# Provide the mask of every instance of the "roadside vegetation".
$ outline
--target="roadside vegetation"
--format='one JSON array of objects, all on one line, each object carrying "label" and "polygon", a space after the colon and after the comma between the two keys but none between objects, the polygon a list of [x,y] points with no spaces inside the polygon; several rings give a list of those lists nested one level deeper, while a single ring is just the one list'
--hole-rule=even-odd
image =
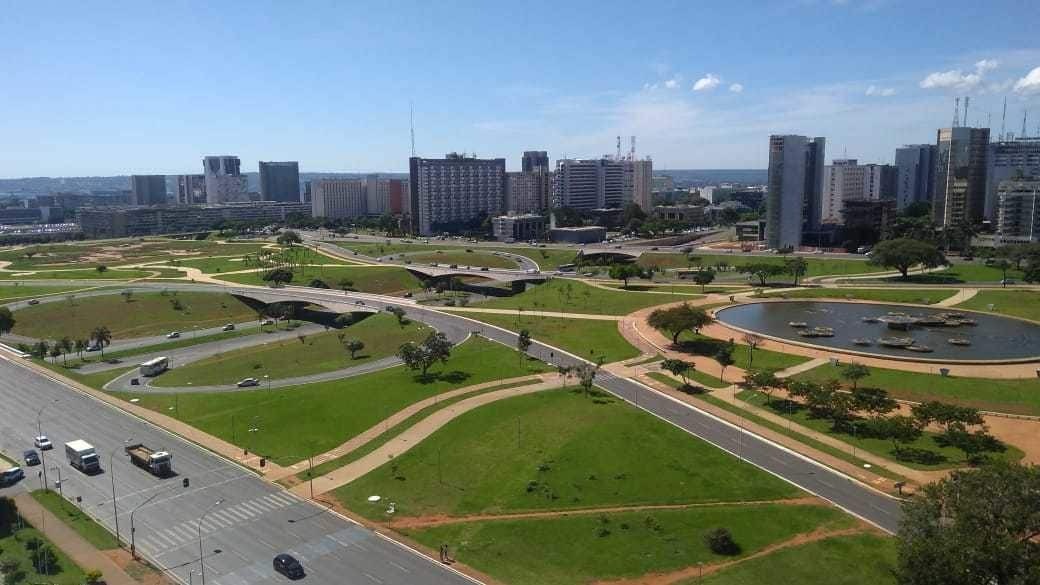
[{"label": "roadside vegetation", "polygon": [[593,360],[601,357],[605,363],[627,360],[639,355],[640,351],[628,343],[618,330],[618,322],[614,321],[544,317],[528,314],[521,314],[519,319],[514,315],[467,312],[460,315],[516,332],[527,330],[533,339],[560,348],[580,357]]},{"label": "roadside vegetation", "polygon": [[[299,271],[288,270],[291,279],[282,283],[300,286],[314,286],[316,280],[322,284],[318,287],[340,290],[352,290],[360,292],[377,294],[398,295],[421,289],[421,281],[402,267],[384,266],[321,266],[319,267],[308,267]],[[238,283],[265,286],[273,283],[265,278],[271,271],[256,271],[258,272],[221,275],[219,279]]]}]

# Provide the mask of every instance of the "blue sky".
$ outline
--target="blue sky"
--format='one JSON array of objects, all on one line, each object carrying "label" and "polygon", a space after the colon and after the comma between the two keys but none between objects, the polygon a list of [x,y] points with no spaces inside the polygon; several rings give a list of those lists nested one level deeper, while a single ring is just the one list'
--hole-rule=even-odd
[{"label": "blue sky", "polygon": [[1,177],[199,172],[203,154],[237,154],[251,171],[259,160],[299,160],[303,171],[399,171],[407,169],[409,101],[414,102],[417,152],[430,157],[454,150],[504,158],[515,169],[524,149],[547,149],[551,158],[594,156],[614,151],[615,135],[638,135],[637,153],[654,157],[655,168],[764,168],[769,133],[798,133],[828,137],[828,156],[886,162],[901,143],[934,141],[935,128],[951,123],[954,95],[972,95],[969,120],[1000,127],[1001,98],[1008,96],[1009,129],[1020,131],[1023,109],[1031,108],[1030,134],[1040,121],[1040,2],[1001,0],[750,0],[659,2],[461,2],[311,2],[4,2],[0,30],[0,131]]}]

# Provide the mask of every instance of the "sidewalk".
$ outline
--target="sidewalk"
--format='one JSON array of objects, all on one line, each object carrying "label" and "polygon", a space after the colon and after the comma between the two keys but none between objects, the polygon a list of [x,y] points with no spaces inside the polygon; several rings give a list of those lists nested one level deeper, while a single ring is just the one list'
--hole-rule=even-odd
[{"label": "sidewalk", "polygon": [[111,559],[107,555],[95,548],[60,519],[47,510],[27,493],[21,493],[14,497],[19,513],[37,529],[41,531],[55,546],[71,558],[73,562],[85,571],[96,569],[101,570],[106,585],[140,585]]}]

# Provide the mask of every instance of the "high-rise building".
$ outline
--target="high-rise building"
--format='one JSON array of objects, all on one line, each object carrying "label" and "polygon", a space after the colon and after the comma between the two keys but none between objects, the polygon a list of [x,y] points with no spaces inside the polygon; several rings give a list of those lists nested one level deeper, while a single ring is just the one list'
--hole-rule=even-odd
[{"label": "high-rise building", "polygon": [[262,201],[301,202],[300,192],[299,165],[297,161],[277,162],[269,162],[259,161],[259,170],[260,196]]},{"label": "high-rise building", "polygon": [[131,205],[164,205],[166,202],[166,179],[165,175],[131,175],[130,180],[131,187],[130,202]]},{"label": "high-rise building", "polygon": [[998,186],[997,223],[996,235],[998,243],[1006,244],[1040,242],[1040,175],[1027,178],[1023,177],[1001,181]]},{"label": "high-rise building", "polygon": [[550,173],[549,157],[546,151],[524,151],[522,158],[522,171],[529,173],[541,172],[542,173]]},{"label": "high-rise building", "polygon": [[815,231],[819,229],[823,186],[825,147],[825,137],[812,138],[796,135],[771,135],[769,145],[768,189],[766,200],[766,240],[769,247],[776,249],[800,246],[804,230]]},{"label": "high-rise building", "polygon": [[608,158],[600,159],[566,159],[558,160],[552,184],[552,206],[583,210],[614,208],[623,207],[626,202],[625,175],[625,162]]},{"label": "high-rise building", "polygon": [[417,157],[410,158],[410,181],[412,228],[423,236],[441,232],[449,232],[476,227],[483,218],[499,216],[504,212],[506,182],[505,159],[480,159],[451,152],[442,159],[432,159]]},{"label": "high-rise building", "polygon": [[931,201],[935,177],[935,163],[936,145],[930,144],[904,145],[896,149],[895,158],[895,165],[897,169],[896,199],[898,210],[902,210],[914,203]]},{"label": "high-rise building", "polygon": [[937,139],[935,180],[932,202],[933,220],[940,226],[955,225],[962,222],[977,223],[982,221],[985,216],[985,208],[989,143],[989,128],[952,127],[937,130]]},{"label": "high-rise building", "polygon": [[239,158],[235,156],[206,156],[203,161],[207,202],[213,204],[232,202],[242,202],[249,201],[247,179],[241,175]]},{"label": "high-rise building", "polygon": [[636,159],[624,161],[627,168],[631,168],[632,172],[632,179],[631,183],[632,187],[631,195],[628,200],[637,204],[644,212],[649,213],[653,210],[653,176],[652,163],[651,159],[647,158],[642,160]]},{"label": "high-rise building", "polygon": [[176,200],[179,205],[190,205],[206,203],[205,175],[197,174],[177,175],[177,195]]},{"label": "high-rise building", "polygon": [[509,213],[518,214],[540,214],[548,207],[548,199],[551,188],[551,173],[543,172],[506,172],[506,209]]},{"label": "high-rise building", "polygon": [[322,179],[311,182],[312,194],[311,209],[313,217],[320,217],[334,219],[347,219],[365,216],[367,212],[365,181],[358,179]]},{"label": "high-rise building", "polygon": [[821,223],[840,224],[844,222],[842,211],[847,200],[882,200],[895,199],[897,171],[895,166],[873,164],[859,165],[857,159],[834,159],[833,164],[825,167],[823,185],[823,195],[821,199]]},{"label": "high-rise building", "polygon": [[999,184],[1003,181],[1020,176],[1040,176],[1040,137],[1018,137],[1020,138],[1000,141],[990,143],[988,155],[987,184],[985,216],[992,219],[996,216],[996,210]]}]

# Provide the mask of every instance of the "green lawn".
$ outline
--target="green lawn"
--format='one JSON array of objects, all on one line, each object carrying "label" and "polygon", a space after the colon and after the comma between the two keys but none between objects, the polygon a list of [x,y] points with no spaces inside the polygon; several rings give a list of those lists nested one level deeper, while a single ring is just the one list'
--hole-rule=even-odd
[{"label": "green lawn", "polygon": [[519,321],[515,315],[467,312],[460,315],[514,331],[525,329],[529,331],[533,339],[565,350],[573,354],[587,359],[593,356],[602,356],[606,363],[628,360],[641,354],[638,350],[629,344],[618,331],[618,323],[614,321],[542,317],[521,314]]},{"label": "green lawn", "polygon": [[[956,468],[968,465],[963,453],[952,447],[943,447],[936,443],[937,433],[925,433],[915,441],[903,446],[912,449],[931,452],[938,456],[936,462],[928,463],[901,460],[894,454],[895,446],[891,440],[866,436],[856,433],[834,432],[830,421],[811,416],[807,410],[788,402],[767,405],[768,398],[764,393],[753,391],[741,391],[736,395],[739,399],[767,410],[807,428],[829,435],[862,450],[891,461],[900,463],[910,468],[927,470]],[[1022,458],[1023,454],[1019,449],[1010,446],[1005,452],[992,455],[994,459],[1016,461]],[[795,406],[795,409],[785,409],[783,405]]]},{"label": "green lawn", "polygon": [[[25,527],[6,535],[0,534],[0,558],[13,560],[18,564],[17,573],[22,577],[16,580],[13,575],[7,576],[8,583],[16,583],[66,585],[81,585],[85,579],[84,571],[79,567],[62,551],[52,543],[40,532],[31,526],[26,518],[27,523]],[[49,546],[56,556],[56,568],[43,576],[35,570],[30,551],[26,547],[26,543],[33,539],[39,539]]]},{"label": "green lawn", "polygon": [[0,272],[0,280],[16,280],[20,281],[27,280],[126,280],[142,278],[150,276],[149,272],[134,269],[126,270],[110,269],[101,273],[94,269],[72,270],[56,270],[48,271],[43,268],[37,268],[38,272],[30,274],[15,272]]},{"label": "green lawn", "polygon": [[[352,266],[348,267],[331,266],[327,267],[306,267],[301,271],[295,272],[292,285],[307,285],[312,279],[320,279],[327,283],[330,288],[339,288],[339,282],[344,279],[353,280],[353,287],[361,292],[380,294],[397,294],[417,290],[421,287],[421,281],[402,267],[384,266]],[[263,280],[264,271],[248,273],[224,275],[221,279],[245,284],[262,285],[269,284]]]},{"label": "green lawn", "polygon": [[25,299],[39,297],[64,293],[69,291],[80,290],[85,286],[41,286],[35,285],[19,285],[15,286],[5,285],[0,285],[0,301],[7,302],[11,302],[20,299]]},{"label": "green lawn", "polygon": [[[322,453],[339,445],[410,404],[445,391],[504,378],[515,377],[548,370],[541,362],[528,362],[521,366],[514,350],[483,339],[472,339],[454,349],[447,363],[432,367],[429,381],[420,380],[417,373],[401,366],[345,379],[270,390],[261,388],[230,393],[183,393],[175,395],[138,395],[134,393],[113,393],[124,400],[139,398],[139,405],[173,416],[206,432],[258,453],[267,455],[280,464],[294,463],[312,454]],[[247,432],[251,428],[259,428],[254,433]]]},{"label": "green lawn", "polygon": [[[870,368],[870,375],[859,381],[859,385],[885,389],[895,398],[921,402],[935,400],[958,403],[986,410],[1019,414],[1040,415],[1040,379],[1035,378],[1021,379],[992,379],[957,377],[942,377],[938,375],[877,368]],[[826,364],[797,375],[797,379],[821,382],[840,378],[840,372],[836,367]]]},{"label": "green lawn", "polygon": [[1026,290],[981,290],[973,298],[956,306],[963,308],[989,312],[989,305],[993,306],[992,312],[1025,318],[1040,322],[1040,291]]},{"label": "green lawn", "polygon": [[[205,359],[172,369],[156,378],[151,384],[161,387],[185,386],[190,382],[195,385],[211,385],[232,384],[246,377],[260,378],[268,374],[272,380],[338,370],[393,355],[401,345],[409,341],[420,342],[431,330],[422,324],[412,321],[403,326],[398,325],[396,318],[390,314],[380,313],[369,317],[358,323],[340,330],[308,335],[302,339],[292,338],[215,354]],[[346,339],[359,339],[365,344],[365,348],[357,353],[356,359],[351,359],[338,337],[342,333]]]},{"label": "green lawn", "polygon": [[77,506],[62,498],[59,493],[51,490],[35,490],[30,493],[34,499],[60,519],[92,545],[100,550],[109,550],[119,548],[119,544],[114,535],[80,510]]},{"label": "green lawn", "polygon": [[920,304],[933,304],[952,296],[958,291],[954,290],[902,289],[897,288],[881,289],[826,288],[812,288],[780,293],[768,293],[761,296],[772,298],[780,297],[789,298],[822,298],[866,300],[882,302]]},{"label": "green lawn", "polygon": [[648,504],[670,504],[781,499],[799,495],[799,490],[632,406],[603,396],[596,398],[584,396],[573,387],[501,400],[461,415],[409,451],[354,482],[333,492],[345,507],[371,518],[381,517],[381,511],[367,503],[369,495],[378,494],[396,503],[400,516],[437,514],[458,515]]},{"label": "green lawn", "polygon": [[161,238],[126,238],[83,243],[50,244],[27,246],[21,249],[0,251],[0,260],[12,262],[11,270],[34,269],[92,267],[104,264],[110,268],[115,266],[156,261],[167,261],[173,258],[185,258],[234,255],[253,253],[263,245],[258,243],[236,243],[224,244],[211,240],[176,240]]},{"label": "green lawn", "polygon": [[[242,302],[227,294],[172,291],[165,293],[147,293],[135,291],[128,302],[119,294],[75,298],[71,301],[38,304],[15,311],[16,324],[13,333],[44,339],[55,339],[66,335],[85,338],[94,327],[104,325],[110,329],[113,340],[157,335],[174,330],[190,331],[193,326],[201,328],[215,327],[230,322],[242,322],[255,318],[255,312]],[[176,309],[174,304],[180,302],[181,310]]]},{"label": "green lawn", "polygon": [[[746,345],[735,339],[733,349],[734,366],[746,369],[750,367],[759,370],[782,370],[811,360],[811,358],[772,351],[760,348],[753,351],[753,356]],[[716,355],[720,347],[727,345],[727,342],[686,331],[679,336],[680,350],[692,354],[712,357]],[[670,334],[661,332],[671,338]]]},{"label": "green lawn", "polygon": [[[797,256],[807,260],[807,277],[837,275],[853,275],[884,271],[883,268],[870,264],[864,260],[817,258],[805,256]],[[782,265],[786,258],[779,256],[751,256],[745,255],[697,254],[693,256],[700,258],[700,266],[713,268],[720,263],[729,270],[753,263],[764,263]],[[686,268],[692,266],[685,260],[684,255],[648,252],[640,256],[639,263],[645,266],[655,264],[662,268]],[[792,280],[791,275],[780,275],[774,279],[779,281]],[[728,271],[719,276],[725,276]],[[693,264],[694,269],[699,265]]]},{"label": "green lawn", "polygon": [[573,264],[576,258],[577,251],[572,249],[542,248],[523,247],[503,247],[489,249],[506,252],[526,257],[536,262],[541,270],[556,270],[560,265]]},{"label": "green lawn", "polygon": [[432,251],[451,247],[439,242],[434,242],[430,244],[422,244],[410,243],[412,244],[398,243],[389,244],[381,243],[352,243],[341,241],[334,241],[333,244],[350,252],[356,252],[361,255],[376,258],[388,255],[395,255],[403,253]]},{"label": "green lawn", "polygon": [[779,582],[780,576],[785,583],[841,585],[897,585],[893,572],[897,561],[896,543],[894,539],[872,534],[857,534],[848,536],[834,537],[779,551],[726,568],[701,580],[693,579],[681,581],[678,585],[756,585]]},{"label": "green lawn", "polygon": [[443,265],[455,264],[462,267],[467,266],[515,269],[520,265],[512,259],[477,250],[469,252],[465,249],[456,249],[452,250],[439,250],[409,254],[402,258],[420,264],[437,263]]},{"label": "green lawn", "polygon": [[[1004,277],[1002,271],[998,268],[985,265],[981,263],[956,263],[947,269],[923,274],[911,272],[910,282],[921,283],[989,283],[999,282]],[[1007,271],[1007,278],[1021,281],[1022,271],[1011,269]],[[903,281],[898,276],[889,280],[896,280]]]},{"label": "green lawn", "polygon": [[512,297],[496,298],[480,304],[480,307],[510,309],[522,308],[528,310],[595,314],[624,315],[642,308],[669,303],[675,301],[688,300],[699,297],[688,295],[667,295],[597,288],[578,281],[557,278],[540,285],[530,285],[526,291]]},{"label": "green lawn", "polygon": [[639,577],[646,574],[679,570],[700,563],[722,562],[730,558],[712,553],[704,542],[704,535],[711,529],[722,527],[729,529],[741,550],[740,556],[749,555],[767,546],[820,527],[838,527],[850,525],[852,520],[833,508],[817,506],[752,505],[578,515],[533,520],[526,519],[451,524],[405,533],[431,548],[446,542],[455,558],[504,582],[514,585],[558,585],[595,582],[601,580]]},{"label": "green lawn", "polygon": [[[721,381],[716,377],[695,370],[687,374],[687,378],[695,385],[698,384],[713,389],[725,388],[732,385],[726,382]],[[662,371],[658,372],[651,371],[646,374],[651,378],[674,388],[678,388],[682,385],[681,381],[674,378]]]},{"label": "green lawn", "polygon": [[273,250],[272,256],[267,259],[259,260],[257,254],[252,253],[239,256],[213,257],[184,260],[173,260],[167,263],[174,266],[190,267],[197,268],[206,274],[210,274],[260,268],[274,268],[279,260],[288,261],[298,265],[315,264],[323,265],[336,264],[340,261],[317,252],[311,248],[299,246],[280,250]]}]

